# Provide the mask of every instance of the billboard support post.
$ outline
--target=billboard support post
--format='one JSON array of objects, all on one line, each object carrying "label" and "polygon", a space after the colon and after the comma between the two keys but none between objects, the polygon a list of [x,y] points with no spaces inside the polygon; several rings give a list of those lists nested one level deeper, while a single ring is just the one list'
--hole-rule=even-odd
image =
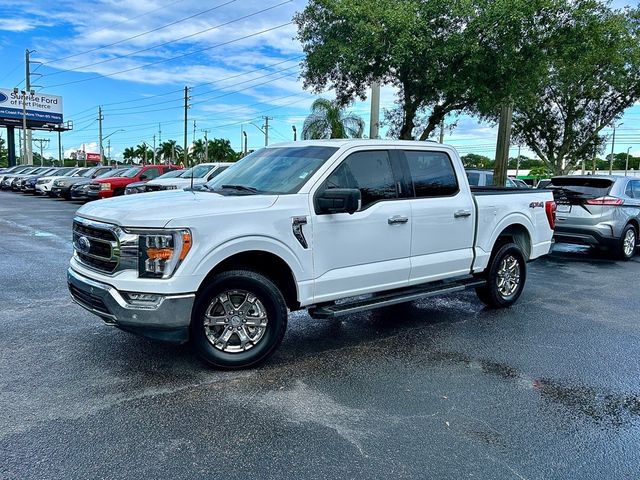
[{"label": "billboard support post", "polygon": [[13,126],[7,126],[7,137],[8,159],[8,167],[12,167],[16,165],[15,142],[15,130]]}]

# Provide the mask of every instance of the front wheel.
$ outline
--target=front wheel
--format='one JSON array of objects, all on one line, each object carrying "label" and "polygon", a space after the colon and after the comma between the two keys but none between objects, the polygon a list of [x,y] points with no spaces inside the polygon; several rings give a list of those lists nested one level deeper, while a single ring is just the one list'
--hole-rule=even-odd
[{"label": "front wheel", "polygon": [[192,316],[191,327],[191,340],[198,356],[211,366],[226,369],[244,368],[256,365],[268,359],[275,351],[283,339],[287,324],[287,307],[281,292],[271,280],[259,273],[248,270],[234,270],[217,274],[197,296]]},{"label": "front wheel", "polygon": [[476,288],[476,292],[479,299],[488,306],[494,308],[505,308],[514,304],[522,293],[526,279],[526,263],[524,255],[520,247],[513,243],[508,243],[500,247],[492,256],[486,271],[487,284]]}]

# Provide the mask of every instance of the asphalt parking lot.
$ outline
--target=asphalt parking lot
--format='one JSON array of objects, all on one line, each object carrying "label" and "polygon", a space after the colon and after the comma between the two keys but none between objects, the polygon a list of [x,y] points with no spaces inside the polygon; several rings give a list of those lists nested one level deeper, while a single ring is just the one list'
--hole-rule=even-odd
[{"label": "asphalt parking lot", "polygon": [[71,253],[70,234],[72,217],[79,204],[0,191],[0,479],[172,478],[330,478],[628,479],[640,477],[640,255],[630,262],[618,262],[577,247],[557,247],[551,256],[531,264],[526,289],[519,303],[508,311],[485,310],[472,292],[425,300],[410,305],[329,321],[313,320],[303,313],[293,314],[283,344],[269,363],[258,369],[235,372],[210,371],[193,356],[188,347],[156,343],[113,329],[72,303],[66,289],[66,266]]}]

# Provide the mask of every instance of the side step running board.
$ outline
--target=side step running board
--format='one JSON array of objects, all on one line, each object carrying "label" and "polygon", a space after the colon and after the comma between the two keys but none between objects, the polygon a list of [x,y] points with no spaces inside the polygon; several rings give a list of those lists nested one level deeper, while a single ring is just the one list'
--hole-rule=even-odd
[{"label": "side step running board", "polygon": [[309,309],[309,313],[313,318],[320,319],[328,319],[383,307],[412,301],[423,298],[462,291],[469,288],[485,285],[487,280],[480,280],[476,278],[470,278],[454,282],[440,282],[434,285],[427,286],[411,287],[380,294],[361,300],[348,301],[343,303],[325,305]]}]

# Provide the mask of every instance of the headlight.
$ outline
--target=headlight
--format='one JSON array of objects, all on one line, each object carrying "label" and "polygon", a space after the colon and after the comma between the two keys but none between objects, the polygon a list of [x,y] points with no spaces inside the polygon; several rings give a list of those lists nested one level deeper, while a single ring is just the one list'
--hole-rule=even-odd
[{"label": "headlight", "polygon": [[54,182],[54,185],[59,187],[63,187],[67,186],[67,182],[60,180]]},{"label": "headlight", "polygon": [[181,262],[186,256],[191,248],[192,242],[191,233],[187,230],[177,230],[175,231],[140,232],[138,243],[139,254],[138,267],[139,277],[152,278],[167,278],[171,277]]},{"label": "headlight", "polygon": [[101,183],[100,186],[100,190],[105,191],[110,191],[111,189],[111,184],[109,183]]}]

